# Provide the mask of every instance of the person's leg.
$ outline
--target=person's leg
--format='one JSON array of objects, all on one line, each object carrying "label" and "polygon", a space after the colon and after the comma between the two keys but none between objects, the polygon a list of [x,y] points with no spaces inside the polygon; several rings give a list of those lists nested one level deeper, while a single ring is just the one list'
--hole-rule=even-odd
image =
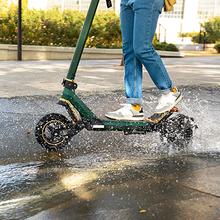
[{"label": "person's leg", "polygon": [[170,90],[172,87],[172,82],[164,65],[160,57],[153,47],[152,42],[153,38],[156,28],[159,15],[161,12],[164,2],[164,0],[135,0],[133,6],[134,14],[134,34],[133,38],[134,52],[137,57],[143,64],[149,73],[153,81],[159,90]]},{"label": "person's leg", "polygon": [[171,109],[181,100],[182,96],[180,92],[175,88],[173,88],[173,84],[165,67],[160,57],[154,49],[152,43],[156,28],[158,19],[164,4],[164,0],[134,0],[133,8],[134,12],[134,32],[133,41],[134,51],[136,56],[140,60],[147,70],[150,76],[157,87],[162,93],[162,95],[156,107],[155,112],[160,113],[167,111]]},{"label": "person's leg", "polygon": [[131,6],[133,0],[121,0],[120,7],[120,25],[122,36],[122,46],[124,61],[124,78],[125,94],[127,99],[127,103],[134,104],[141,104],[142,102],[142,64],[137,58],[134,53],[133,44],[133,36],[134,18],[134,14],[133,10]]},{"label": "person's leg", "polygon": [[131,6],[134,0],[121,0],[120,9],[120,24],[122,36],[122,47],[124,59],[124,78],[125,94],[127,99],[127,103],[121,108],[115,111],[106,113],[105,116],[112,119],[121,120],[143,120],[144,118],[143,110],[141,106],[142,100],[142,64],[137,58],[134,53],[133,44],[133,36],[134,18],[134,14],[133,10]]}]

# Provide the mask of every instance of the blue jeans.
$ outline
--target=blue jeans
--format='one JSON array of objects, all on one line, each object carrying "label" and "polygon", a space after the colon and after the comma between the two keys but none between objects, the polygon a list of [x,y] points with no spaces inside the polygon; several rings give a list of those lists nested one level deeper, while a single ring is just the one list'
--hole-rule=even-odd
[{"label": "blue jeans", "polygon": [[122,48],[124,60],[125,69],[124,78],[125,90],[127,102],[133,104],[142,104],[142,64],[143,64],[157,88],[164,91],[168,90],[172,88],[172,82],[164,65],[160,57],[157,53],[153,47],[152,42],[155,32],[157,24],[158,18],[162,10],[164,4],[164,0],[121,0],[120,5],[120,24],[122,36]]}]

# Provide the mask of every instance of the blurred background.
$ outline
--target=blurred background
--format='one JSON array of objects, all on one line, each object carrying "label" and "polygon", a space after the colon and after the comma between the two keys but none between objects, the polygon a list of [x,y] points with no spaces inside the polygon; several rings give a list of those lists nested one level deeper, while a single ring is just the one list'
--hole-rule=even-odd
[{"label": "blurred background", "polygon": [[[172,12],[163,12],[160,16],[153,44],[157,50],[174,51],[208,51],[213,53],[220,52],[220,0],[178,0]],[[39,45],[44,46],[75,47],[80,32],[91,0],[20,0],[22,7],[22,31],[23,29],[22,42],[23,45]],[[86,44],[86,48],[104,48],[117,49],[121,48],[121,37],[119,17],[120,9],[120,0],[112,0],[113,7],[107,9],[105,0],[100,0],[97,12],[88,38]],[[18,43],[18,4],[19,0],[0,0],[0,45],[4,44],[15,45]]]}]

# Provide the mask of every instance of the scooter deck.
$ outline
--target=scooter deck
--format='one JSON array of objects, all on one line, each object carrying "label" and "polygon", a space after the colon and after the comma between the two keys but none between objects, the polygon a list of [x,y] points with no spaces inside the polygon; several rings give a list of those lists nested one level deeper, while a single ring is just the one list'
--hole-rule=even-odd
[{"label": "scooter deck", "polygon": [[169,111],[167,111],[163,113],[155,113],[151,116],[147,118],[146,118],[143,120],[151,123],[156,124],[166,119],[175,112],[177,112],[180,110],[176,107],[174,107]]},{"label": "scooter deck", "polygon": [[172,109],[163,113],[155,113],[149,117],[147,117],[142,120],[137,121],[133,120],[120,120],[110,119],[108,120],[114,122],[127,123],[125,122],[136,123],[134,124],[139,123],[145,123],[147,122],[153,124],[157,124],[164,120],[165,120],[169,117],[175,112],[179,112],[179,109],[177,107],[173,107]]}]

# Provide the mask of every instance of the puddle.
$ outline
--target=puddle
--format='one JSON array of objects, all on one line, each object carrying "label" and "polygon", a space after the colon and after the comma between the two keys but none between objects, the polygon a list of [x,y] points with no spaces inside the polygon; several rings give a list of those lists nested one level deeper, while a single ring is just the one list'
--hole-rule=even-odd
[{"label": "puddle", "polygon": [[[81,209],[89,215],[99,215],[102,201],[113,200],[117,195],[113,188],[122,187],[121,197],[116,197],[122,202],[124,197],[131,208],[133,200],[128,198],[129,187],[141,183],[139,190],[143,190],[142,185],[146,184],[156,195],[168,190],[169,196],[173,195],[166,186],[167,182],[175,188],[177,184],[197,170],[212,167],[218,167],[220,159],[220,135],[219,131],[220,117],[220,89],[200,87],[196,88],[182,88],[184,99],[180,105],[181,113],[193,117],[200,128],[196,130],[192,142],[182,150],[177,149],[173,146],[162,145],[158,133],[150,133],[146,135],[137,135],[125,136],[119,132],[89,132],[84,130],[72,139],[68,146],[63,151],[47,153],[36,143],[33,133],[36,124],[41,116],[52,111],[67,114],[62,107],[56,105],[57,97],[36,97],[4,99],[0,99],[1,106],[0,131],[1,144],[0,167],[0,219],[23,219],[53,208],[58,206],[57,210],[68,207],[67,201],[71,201],[71,205],[87,204]],[[87,94],[82,96],[86,103],[100,116],[104,115],[107,108],[108,112],[117,108],[119,103],[123,103],[122,92],[118,91],[113,93],[94,95]],[[145,114],[150,115],[156,102],[157,93],[155,89],[144,92],[144,104]],[[78,219],[84,219],[79,207],[79,212],[75,213]],[[142,208],[137,202],[143,203],[138,200],[132,205]],[[91,205],[95,203],[98,208],[95,212]],[[189,194],[194,198],[194,194],[190,190]],[[127,210],[125,205],[120,210]],[[104,191],[108,198],[103,195]],[[95,106],[100,106],[96,110]],[[156,190],[153,185],[157,186]]]}]

